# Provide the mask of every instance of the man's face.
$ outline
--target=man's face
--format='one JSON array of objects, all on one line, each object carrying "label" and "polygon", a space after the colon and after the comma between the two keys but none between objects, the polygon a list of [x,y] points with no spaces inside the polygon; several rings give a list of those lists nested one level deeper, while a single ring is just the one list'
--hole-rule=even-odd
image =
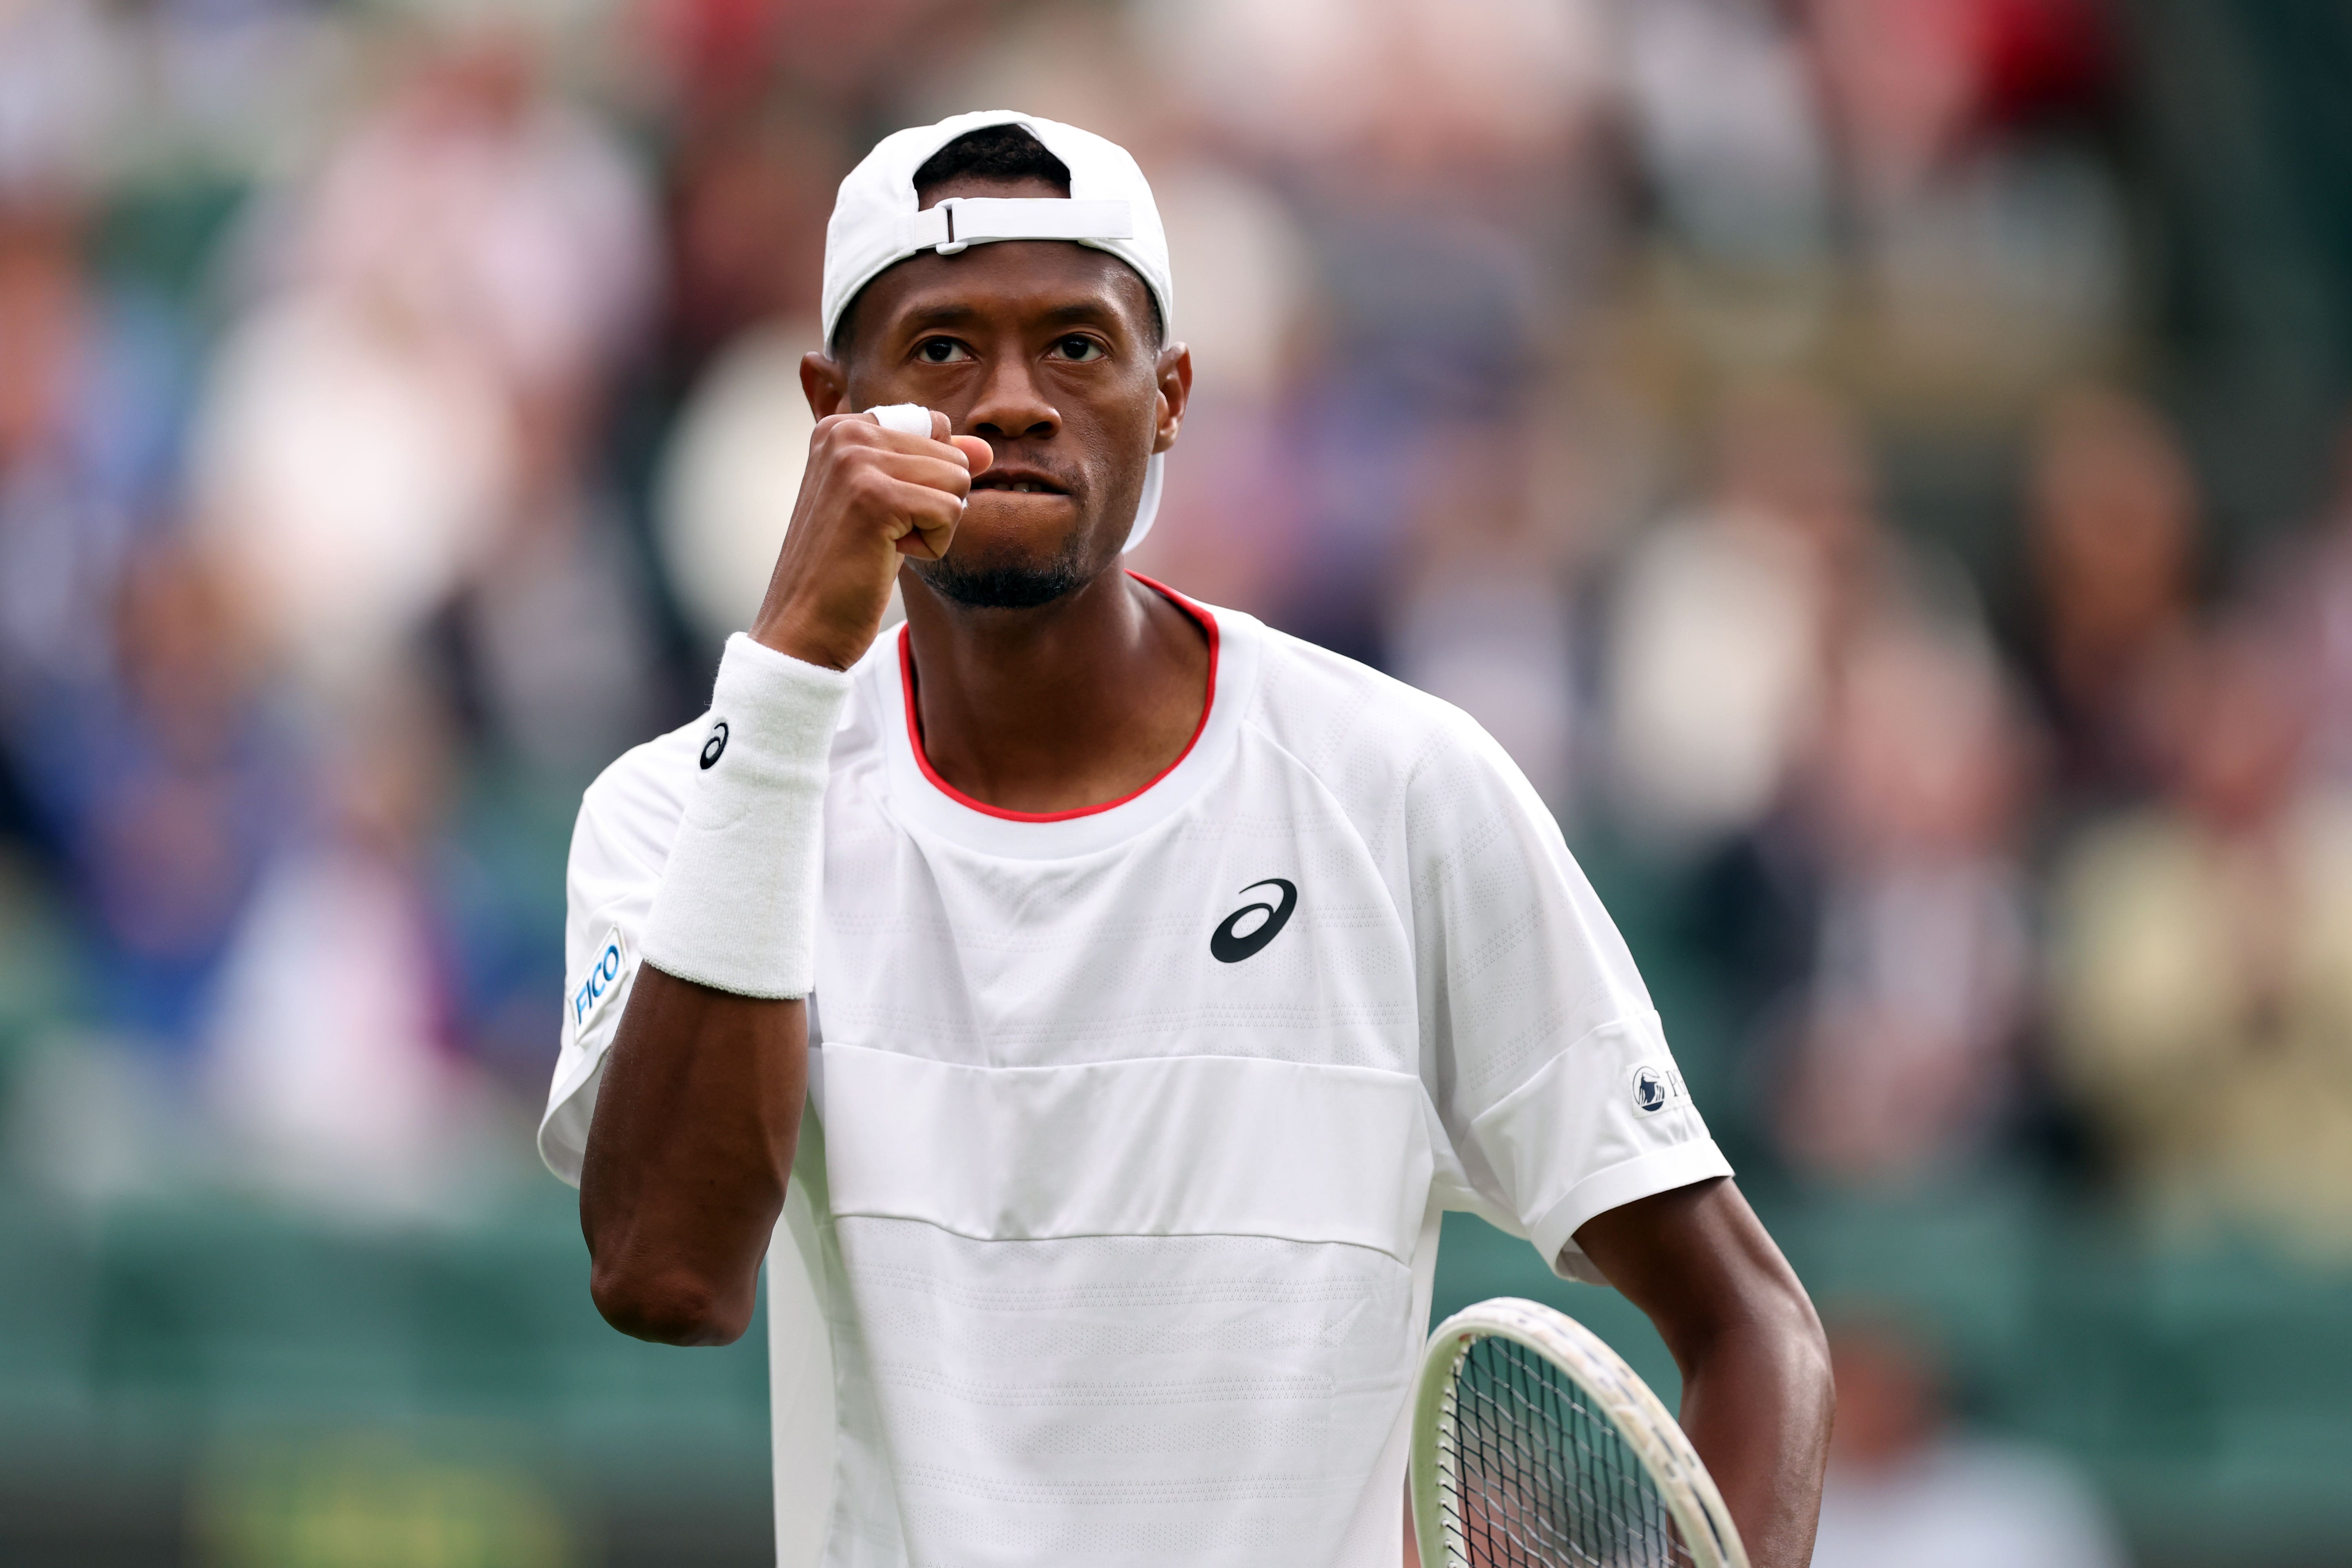
[{"label": "man's face", "polygon": [[[940,561],[907,564],[942,595],[963,604],[1018,607],[1045,603],[1090,580],[1117,563],[1140,498],[1149,456],[1173,441],[1190,368],[1180,345],[1162,348],[1148,289],[1135,271],[1107,253],[1061,240],[981,244],[952,257],[926,252],[890,267],[856,298],[840,363],[849,409],[912,402],[949,415],[956,433],[981,436],[994,448],[994,465],[978,478],[948,555]],[[1059,196],[1044,184],[956,184],[934,195]]]}]

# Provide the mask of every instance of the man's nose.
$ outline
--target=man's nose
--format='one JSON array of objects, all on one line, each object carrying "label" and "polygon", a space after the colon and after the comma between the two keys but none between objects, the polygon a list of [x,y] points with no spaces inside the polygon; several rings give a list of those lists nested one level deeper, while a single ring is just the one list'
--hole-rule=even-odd
[{"label": "man's nose", "polygon": [[1038,384],[1032,363],[1026,354],[1014,353],[994,359],[980,396],[968,416],[971,432],[988,438],[1049,438],[1058,431],[1060,416]]}]

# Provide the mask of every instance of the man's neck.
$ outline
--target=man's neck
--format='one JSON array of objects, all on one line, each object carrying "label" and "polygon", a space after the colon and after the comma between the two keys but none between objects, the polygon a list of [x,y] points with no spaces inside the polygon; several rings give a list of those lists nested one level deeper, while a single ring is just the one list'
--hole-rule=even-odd
[{"label": "man's neck", "polygon": [[1123,572],[1113,570],[1050,605],[1020,610],[973,608],[944,599],[908,574],[904,583],[921,742],[933,772],[966,795],[1001,810],[1044,814],[1076,810],[1119,800],[1145,787],[1181,756],[1197,730],[1209,697],[1207,637],[1190,616]]}]

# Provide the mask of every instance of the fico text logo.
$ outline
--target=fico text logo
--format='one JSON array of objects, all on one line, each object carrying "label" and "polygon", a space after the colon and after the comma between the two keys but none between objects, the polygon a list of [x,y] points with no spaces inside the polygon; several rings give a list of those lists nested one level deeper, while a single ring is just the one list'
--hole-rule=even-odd
[{"label": "fico text logo", "polygon": [[596,963],[574,995],[575,1026],[584,1022],[620,974],[625,961],[617,935],[608,941]]}]

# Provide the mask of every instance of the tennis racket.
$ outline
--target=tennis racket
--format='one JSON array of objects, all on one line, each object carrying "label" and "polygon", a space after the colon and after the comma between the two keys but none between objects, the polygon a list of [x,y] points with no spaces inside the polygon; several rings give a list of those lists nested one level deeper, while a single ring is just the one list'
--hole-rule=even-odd
[{"label": "tennis racket", "polygon": [[1477,1303],[1446,1320],[1432,1337],[1420,1378],[1414,1410],[1412,1501],[1423,1568],[1747,1568],[1748,1559],[1714,1483],[1675,1419],[1622,1358],[1588,1330],[1555,1310],[1532,1301],[1504,1298]]}]

